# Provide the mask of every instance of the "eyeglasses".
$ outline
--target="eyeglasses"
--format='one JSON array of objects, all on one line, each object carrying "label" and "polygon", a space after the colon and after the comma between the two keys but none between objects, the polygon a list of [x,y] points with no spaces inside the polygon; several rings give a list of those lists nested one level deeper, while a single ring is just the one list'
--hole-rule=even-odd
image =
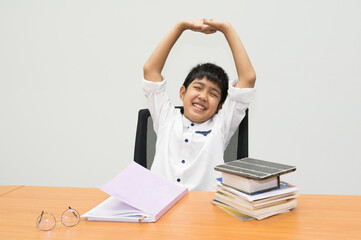
[{"label": "eyeglasses", "polygon": [[75,226],[79,223],[80,219],[80,216],[78,212],[74,209],[72,209],[69,205],[69,208],[62,213],[61,218],[61,222],[58,223],[55,218],[53,214],[52,214],[43,210],[39,217],[37,219],[37,227],[39,230],[48,231],[52,230],[55,226],[62,223],[63,225],[67,227],[71,227]]}]

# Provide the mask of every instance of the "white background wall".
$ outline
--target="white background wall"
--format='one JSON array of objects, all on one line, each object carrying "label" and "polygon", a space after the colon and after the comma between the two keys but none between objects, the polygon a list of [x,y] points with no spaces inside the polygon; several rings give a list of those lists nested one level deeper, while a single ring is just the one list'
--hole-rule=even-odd
[{"label": "white background wall", "polygon": [[[361,162],[361,93],[361,18],[359,1],[290,1],[284,0],[270,1],[264,0],[196,1],[188,0],[176,1],[154,1],[86,0],[58,1],[38,0],[34,1],[0,0],[0,185],[31,185],[95,187],[106,182],[118,173],[132,160],[138,109],[146,106],[141,88],[142,66],[163,36],[179,19],[191,17],[199,18],[206,17],[230,21],[238,32],[249,54],[257,73],[257,93],[255,101],[250,108],[250,156],[297,166],[297,171],[282,178],[300,187],[301,193],[342,194],[361,194],[360,176]],[[186,31],[175,46],[164,69],[164,74],[169,82],[168,91],[175,103],[179,105],[178,90],[189,69],[197,63],[207,61],[222,65],[232,78],[236,77],[231,54],[222,34],[207,36]]]}]

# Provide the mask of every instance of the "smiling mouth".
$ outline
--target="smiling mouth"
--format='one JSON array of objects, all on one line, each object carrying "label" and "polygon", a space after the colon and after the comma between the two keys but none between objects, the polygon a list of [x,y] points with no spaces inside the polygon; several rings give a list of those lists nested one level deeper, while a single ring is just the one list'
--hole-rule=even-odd
[{"label": "smiling mouth", "polygon": [[206,110],[206,108],[201,105],[200,105],[196,103],[191,104],[196,108],[203,111],[204,110]]}]

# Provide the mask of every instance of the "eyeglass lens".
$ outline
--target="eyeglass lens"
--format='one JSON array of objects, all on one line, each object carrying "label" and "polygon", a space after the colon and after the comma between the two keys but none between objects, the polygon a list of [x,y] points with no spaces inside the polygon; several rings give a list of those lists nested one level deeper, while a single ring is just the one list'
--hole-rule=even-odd
[{"label": "eyeglass lens", "polygon": [[79,223],[80,219],[79,213],[74,209],[71,209],[69,206],[69,209],[65,210],[62,215],[61,217],[61,221],[65,226],[70,227],[77,225]]},{"label": "eyeglass lens", "polygon": [[37,225],[38,229],[46,231],[48,231],[52,229],[56,226],[56,220],[54,216],[50,213],[42,211],[41,215],[38,217],[37,221]]}]

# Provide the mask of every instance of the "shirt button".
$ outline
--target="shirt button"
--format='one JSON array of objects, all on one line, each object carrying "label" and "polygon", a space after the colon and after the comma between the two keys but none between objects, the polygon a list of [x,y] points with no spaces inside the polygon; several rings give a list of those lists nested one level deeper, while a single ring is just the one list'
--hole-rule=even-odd
[{"label": "shirt button", "polygon": [[191,123],[191,126],[194,126],[194,123]]},{"label": "shirt button", "polygon": [[177,182],[180,182],[182,180],[179,178],[178,177]]},{"label": "shirt button", "polygon": [[185,139],[186,144],[189,140],[187,139]]},{"label": "shirt button", "polygon": [[180,161],[184,164],[185,162],[185,160]]}]

